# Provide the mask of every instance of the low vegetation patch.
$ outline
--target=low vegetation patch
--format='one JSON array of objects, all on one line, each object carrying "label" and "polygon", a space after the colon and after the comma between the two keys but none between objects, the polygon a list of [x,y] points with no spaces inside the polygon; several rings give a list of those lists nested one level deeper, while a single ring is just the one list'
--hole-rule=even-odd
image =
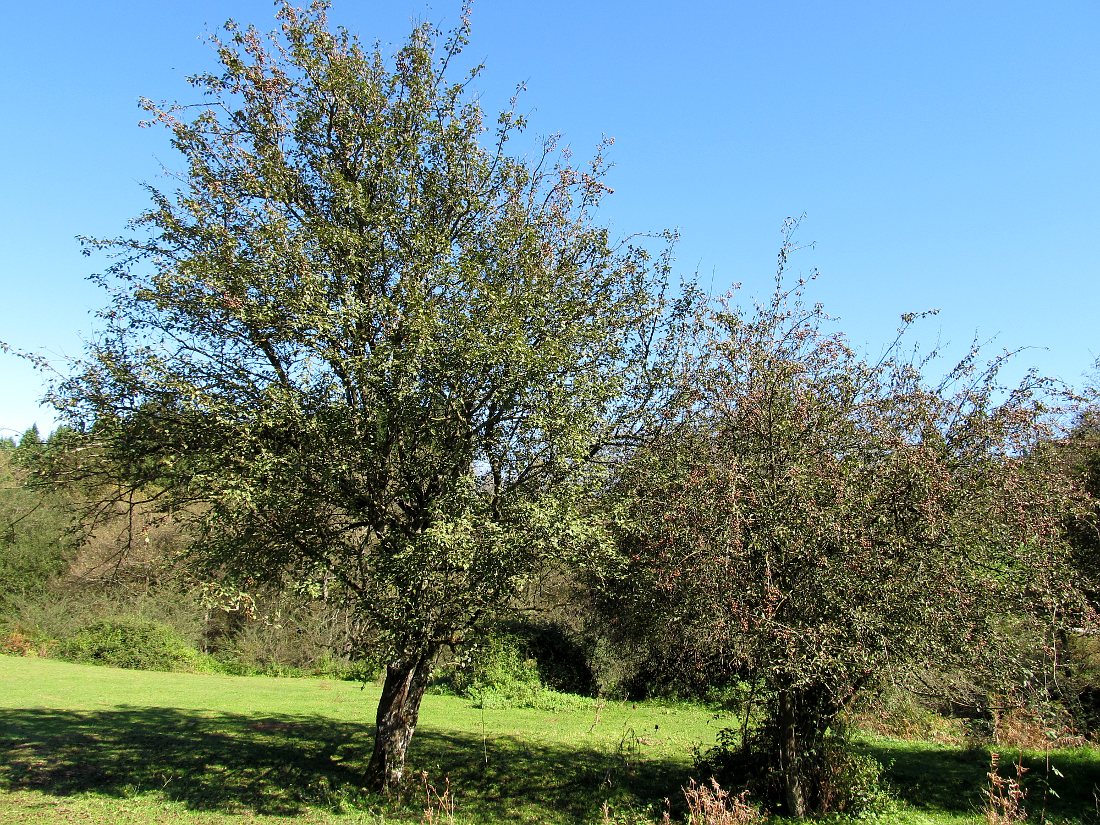
[{"label": "low vegetation patch", "polygon": [[566,711],[593,708],[597,705],[595,699],[555,689],[544,683],[549,674],[551,684],[560,684],[552,678],[556,674],[536,658],[526,639],[512,632],[489,636],[466,655],[446,668],[437,683],[438,688],[470,699],[477,708],[528,708],[547,711]]},{"label": "low vegetation patch", "polygon": [[163,671],[186,671],[203,669],[203,657],[191,647],[170,627],[138,618],[120,618],[93,622],[81,628],[58,644],[56,651],[58,657],[69,662],[103,665],[131,669]]}]

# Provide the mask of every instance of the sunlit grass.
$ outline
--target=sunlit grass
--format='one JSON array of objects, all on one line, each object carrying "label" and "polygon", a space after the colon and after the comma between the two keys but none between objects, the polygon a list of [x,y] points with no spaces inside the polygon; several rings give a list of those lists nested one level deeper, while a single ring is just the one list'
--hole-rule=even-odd
[{"label": "sunlit grass", "polygon": [[[400,800],[365,796],[359,789],[370,745],[378,686],[334,681],[140,672],[0,656],[0,822],[5,823],[306,823],[419,822],[424,802],[415,786]],[[457,697],[428,695],[410,757],[410,772],[424,771],[440,787],[447,778],[456,796],[457,821],[471,823],[599,823],[605,801],[620,822],[639,822],[638,815],[658,811],[665,796],[675,799],[691,768],[693,746],[709,747],[723,721],[699,705],[605,703],[556,713],[526,709],[480,709]],[[888,766],[887,778],[901,805],[886,821],[919,825],[978,825],[988,762],[988,752],[866,736],[858,744]],[[1100,786],[1100,754],[1094,749],[1056,752],[1052,761],[1060,776],[1047,770],[1040,754],[1024,754],[1030,768],[1028,806],[1037,822],[1044,782],[1059,795],[1046,794],[1046,821],[1084,825],[1100,822],[1092,792]]]},{"label": "sunlit grass", "polygon": [[[158,673],[80,666],[46,660],[0,657],[0,787],[9,792],[0,803],[10,822],[15,811],[35,807],[34,822],[66,822],[65,811],[100,809],[103,798],[122,801],[155,822],[159,805],[168,804],[170,814],[310,816],[319,821],[357,819],[368,813],[419,819],[415,797],[400,804],[363,797],[358,790],[369,751],[378,686],[334,681]],[[410,757],[411,771],[427,771],[434,782],[449,778],[461,809],[482,821],[578,822],[598,813],[603,802],[642,807],[676,791],[690,769],[692,746],[712,743],[718,724],[706,708],[603,702],[588,709],[558,713],[524,709],[480,709],[455,696],[426,696]]]}]

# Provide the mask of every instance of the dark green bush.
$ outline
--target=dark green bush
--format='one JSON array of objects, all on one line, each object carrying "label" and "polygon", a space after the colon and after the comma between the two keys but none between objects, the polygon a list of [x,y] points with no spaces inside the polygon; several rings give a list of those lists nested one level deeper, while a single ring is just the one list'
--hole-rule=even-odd
[{"label": "dark green bush", "polygon": [[820,790],[822,797],[818,804],[823,811],[839,812],[859,816],[890,814],[896,810],[896,801],[886,788],[883,780],[884,766],[871,755],[852,750],[846,742],[834,741],[827,744],[823,768],[824,775]]},{"label": "dark green bush", "polygon": [[12,617],[17,609],[16,604],[20,599],[42,597],[51,581],[63,572],[73,549],[72,535],[69,531],[72,517],[58,496],[26,486],[26,472],[14,464],[13,455],[18,449],[0,447],[0,619]]},{"label": "dark green bush", "polygon": [[331,679],[366,683],[376,680],[380,674],[380,669],[376,663],[368,661],[352,661],[332,656],[322,657],[312,672],[318,676]]},{"label": "dark green bush", "polygon": [[205,669],[203,657],[186,643],[173,629],[165,625],[134,617],[122,617],[96,621],[78,630],[74,634],[59,642],[56,651],[58,657],[69,661],[133,669],[168,671]]},{"label": "dark green bush", "polygon": [[478,706],[486,708],[525,707],[547,710],[569,710],[592,704],[592,699],[558,691],[545,686],[541,680],[538,663],[528,655],[528,649],[523,638],[507,633],[499,633],[489,636],[467,651],[465,655],[445,668],[436,686],[469,698]]}]

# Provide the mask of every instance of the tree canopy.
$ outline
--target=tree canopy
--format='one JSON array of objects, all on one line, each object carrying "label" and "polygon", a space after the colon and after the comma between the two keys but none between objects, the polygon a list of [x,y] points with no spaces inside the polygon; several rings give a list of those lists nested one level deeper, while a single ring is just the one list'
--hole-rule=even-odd
[{"label": "tree canopy", "polygon": [[805,302],[806,283],[786,284],[788,235],[773,297],[748,311],[729,301],[700,301],[677,391],[654,425],[653,436],[619,475],[622,567],[609,591],[611,616],[650,643],[679,652],[678,665],[706,681],[744,680],[765,720],[754,734],[746,722],[743,746],[771,771],[759,787],[797,816],[828,808],[828,735],[840,729],[842,711],[886,672],[957,666],[999,673],[1030,668],[1056,628],[1082,621],[1085,612],[1063,526],[1077,491],[1057,465],[1051,440],[1058,432],[1045,382],[1031,375],[1014,389],[999,386],[1000,359],[985,365],[975,349],[941,382],[927,380],[927,360],[905,357],[897,344],[878,361],[861,356],[833,332],[822,308]]},{"label": "tree canopy", "polygon": [[52,400],[82,435],[70,461],[89,470],[88,456],[192,525],[191,554],[228,593],[272,582],[308,590],[333,577],[363,630],[361,653],[387,668],[369,780],[376,788],[398,779],[435,656],[491,617],[542,564],[600,536],[581,505],[582,494],[603,472],[600,459],[630,427],[664,280],[664,264],[638,245],[614,241],[594,215],[607,192],[603,147],[581,168],[551,138],[530,158],[510,154],[510,142],[526,125],[514,104],[488,120],[470,86],[481,68],[454,78],[469,22],[448,34],[420,25],[392,58],[328,23],[325,3],[305,11],[281,5],[279,30],[268,36],[230,22],[216,45],[220,67],[191,79],[207,101],[196,108],[145,101],[150,123],[166,127],[184,162],[176,192],[148,187],[151,203],[122,238],[86,241],[88,251],[115,255],[100,281],[112,297],[102,334]]}]

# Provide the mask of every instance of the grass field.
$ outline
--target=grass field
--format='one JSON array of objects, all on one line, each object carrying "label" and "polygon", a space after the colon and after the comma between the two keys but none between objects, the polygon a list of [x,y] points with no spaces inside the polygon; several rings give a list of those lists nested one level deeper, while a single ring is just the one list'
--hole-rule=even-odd
[{"label": "grass field", "polygon": [[[0,823],[236,823],[240,822],[367,823],[422,820],[423,794],[412,789],[403,800],[385,800],[361,795],[357,789],[369,748],[377,686],[330,681],[124,671],[0,655]],[[583,823],[601,821],[601,807],[606,801],[620,823],[676,794],[690,771],[692,746],[711,744],[722,722],[702,706],[613,703],[556,713],[523,709],[479,709],[455,696],[427,696],[410,756],[411,770],[425,771],[439,790],[448,777],[455,796],[457,822]],[[917,823],[978,823],[988,757],[985,753],[868,737],[861,745],[891,767],[889,777],[902,803],[891,821]],[[1055,755],[1062,778],[1036,769],[1030,776],[1049,779],[1061,796],[1049,798],[1047,811],[1050,822],[1097,823],[1093,789],[1100,784],[1100,752],[1083,750]],[[1039,792],[1036,784],[1029,799],[1033,809]]]}]

